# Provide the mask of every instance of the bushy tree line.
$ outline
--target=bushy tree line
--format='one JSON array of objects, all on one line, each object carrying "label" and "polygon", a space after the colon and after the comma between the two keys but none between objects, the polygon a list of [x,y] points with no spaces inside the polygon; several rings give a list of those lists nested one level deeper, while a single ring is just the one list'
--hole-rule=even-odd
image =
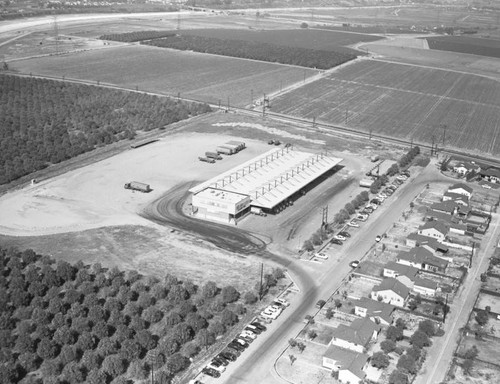
[{"label": "bushy tree line", "polygon": [[60,162],[96,148],[120,140],[133,138],[137,130],[146,131],[161,127],[211,110],[207,104],[189,103],[172,99],[79,84],[33,78],[27,78],[0,74],[0,184],[4,184],[54,163]]},{"label": "bushy tree line", "polygon": [[183,35],[176,35],[171,37],[150,40],[142,42],[142,44],[181,50],[189,50],[206,53],[264,61],[301,66],[306,67],[324,69],[329,69],[356,58],[356,54],[337,51],[336,52],[278,45],[259,42],[237,40],[221,39],[210,37]]},{"label": "bushy tree line", "polygon": [[108,34],[100,36],[100,40],[106,40],[124,42],[135,42],[155,39],[168,37],[175,36],[177,33],[170,31],[157,31],[151,30],[153,31],[138,31],[126,33],[114,34]]},{"label": "bushy tree line", "polygon": [[420,148],[418,146],[414,146],[416,147],[411,148],[408,152],[399,159],[398,164],[400,168],[404,168],[408,166],[420,152]]},{"label": "bushy tree line", "polygon": [[[211,344],[235,324],[245,309],[240,299],[240,294],[233,286],[219,287],[213,282],[198,286],[189,281],[179,281],[175,276],[168,274],[161,280],[154,277],[144,277],[135,271],[123,272],[115,267],[109,270],[103,268],[97,263],[91,266],[79,262],[73,265],[63,261],[56,262],[48,256],[41,256],[30,250],[22,251],[0,249],[0,384],[17,383],[30,372],[40,370],[44,383],[86,383],[93,384],[126,383],[147,378],[153,363],[155,372],[168,381],[189,365],[189,359]],[[274,272],[268,279],[276,278]]]}]

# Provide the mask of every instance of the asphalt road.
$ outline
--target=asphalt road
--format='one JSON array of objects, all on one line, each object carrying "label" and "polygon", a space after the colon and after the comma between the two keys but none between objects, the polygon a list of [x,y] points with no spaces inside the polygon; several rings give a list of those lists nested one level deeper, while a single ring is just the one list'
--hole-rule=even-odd
[{"label": "asphalt road", "polygon": [[307,314],[316,314],[315,302],[319,299],[328,299],[341,285],[343,280],[351,270],[349,263],[354,260],[362,260],[375,244],[374,237],[386,231],[400,218],[403,211],[409,208],[409,204],[425,187],[429,183],[451,181],[439,172],[434,162],[419,172],[419,168],[413,171],[414,175],[400,187],[394,195],[388,198],[384,205],[373,213],[367,222],[353,232],[353,236],[339,249],[339,253],[322,264],[312,273],[307,272],[302,261],[273,254],[266,250],[266,243],[256,235],[238,228],[197,220],[183,214],[182,205],[190,184],[179,185],[144,209],[142,216],[160,224],[165,224],[196,235],[223,249],[250,255],[263,259],[272,260],[287,269],[300,291],[280,317],[269,326],[269,330],[258,337],[249,349],[243,353],[236,363],[230,364],[221,378],[217,379],[218,383],[236,384],[241,383],[279,383],[284,381],[275,369],[275,362],[288,346],[288,340],[296,336],[304,326],[302,321]]}]

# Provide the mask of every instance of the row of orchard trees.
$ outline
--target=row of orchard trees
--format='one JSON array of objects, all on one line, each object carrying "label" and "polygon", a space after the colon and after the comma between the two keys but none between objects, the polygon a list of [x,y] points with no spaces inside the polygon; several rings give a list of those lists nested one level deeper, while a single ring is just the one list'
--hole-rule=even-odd
[{"label": "row of orchard trees", "polygon": [[[17,383],[32,371],[40,370],[44,383],[86,383],[91,384],[124,383],[147,378],[153,364],[158,379],[167,382],[189,365],[192,357],[198,354],[201,349],[215,343],[216,338],[226,333],[245,311],[245,305],[257,301],[256,293],[248,292],[240,299],[240,294],[232,285],[220,288],[212,281],[200,287],[189,281],[179,281],[174,275],[166,275],[163,280],[142,276],[135,271],[123,272],[115,267],[109,270],[102,268],[99,263],[89,266],[79,262],[73,265],[63,261],[54,262],[50,257],[38,255],[30,250],[22,252],[0,249],[0,384]],[[266,284],[275,284],[278,271],[273,271],[266,279]]]},{"label": "row of orchard trees", "polygon": [[87,85],[41,79],[0,74],[0,184],[4,184],[52,164],[71,158],[100,146],[106,145],[116,141],[133,138],[138,130],[147,131],[165,126],[192,116],[210,111],[210,106],[203,104],[189,103],[172,99]]},{"label": "row of orchard trees", "polygon": [[177,33],[170,31],[160,31],[153,30],[149,31],[137,31],[125,33],[115,34],[108,34],[100,36],[100,40],[106,40],[124,42],[135,42],[155,39],[168,37],[175,36]]},{"label": "row of orchard trees", "polygon": [[279,45],[259,42],[240,40],[221,39],[212,37],[197,36],[189,35],[175,35],[169,37],[144,41],[141,43],[148,45],[181,50],[190,50],[194,51],[248,59],[294,65],[312,68],[327,69],[334,67],[351,60],[355,59],[356,55],[352,52],[347,52],[345,48],[339,47],[338,51],[326,51],[304,48]]}]

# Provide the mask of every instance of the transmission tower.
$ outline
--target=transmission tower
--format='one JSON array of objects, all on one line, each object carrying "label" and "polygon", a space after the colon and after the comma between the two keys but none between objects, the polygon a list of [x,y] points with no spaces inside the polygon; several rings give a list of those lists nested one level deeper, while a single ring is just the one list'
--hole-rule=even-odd
[{"label": "transmission tower", "polygon": [[180,30],[181,28],[181,15],[179,11],[177,21],[177,30]]}]

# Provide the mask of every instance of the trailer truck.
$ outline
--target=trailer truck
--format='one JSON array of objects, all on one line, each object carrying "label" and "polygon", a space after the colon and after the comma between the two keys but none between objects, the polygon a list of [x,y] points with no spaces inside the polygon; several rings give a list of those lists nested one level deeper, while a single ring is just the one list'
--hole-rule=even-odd
[{"label": "trailer truck", "polygon": [[234,149],[228,147],[222,146],[218,146],[216,149],[216,150],[218,154],[222,154],[231,155],[235,153]]},{"label": "trailer truck", "polygon": [[213,158],[205,157],[199,157],[199,160],[203,162],[211,163],[215,163],[215,160]]},{"label": "trailer truck", "polygon": [[236,151],[238,152],[246,148],[246,144],[244,142],[236,141],[230,141],[225,144],[224,145],[224,146],[228,145],[236,147]]},{"label": "trailer truck", "polygon": [[211,158],[217,160],[222,160],[223,158],[216,152],[210,152],[208,151],[204,153],[207,158]]},{"label": "trailer truck", "polygon": [[133,182],[129,182],[124,185],[124,188],[127,189],[148,193],[152,191],[149,184],[139,183],[141,182],[131,181]]}]

